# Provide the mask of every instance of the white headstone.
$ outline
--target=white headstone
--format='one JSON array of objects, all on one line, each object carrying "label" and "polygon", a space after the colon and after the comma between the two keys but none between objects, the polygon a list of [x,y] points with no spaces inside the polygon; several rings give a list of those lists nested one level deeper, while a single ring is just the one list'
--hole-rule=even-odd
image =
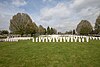
[{"label": "white headstone", "polygon": [[38,37],[36,37],[36,42],[38,42]]},{"label": "white headstone", "polygon": [[46,42],[48,42],[47,36],[45,39],[46,39]]},{"label": "white headstone", "polygon": [[84,38],[82,38],[82,42],[84,42]]},{"label": "white headstone", "polygon": [[71,42],[73,42],[73,37],[71,37]]},{"label": "white headstone", "polygon": [[53,42],[55,42],[55,38],[53,36],[52,40],[53,38]]},{"label": "white headstone", "polygon": [[89,37],[86,37],[86,42],[89,42]]},{"label": "white headstone", "polygon": [[50,37],[48,37],[49,42],[53,41],[52,40],[52,38]]},{"label": "white headstone", "polygon": [[42,39],[40,38],[42,37],[39,37],[39,41],[40,43]]},{"label": "white headstone", "polygon": [[56,36],[56,42],[60,41],[59,40],[58,36],[57,38]]},{"label": "white headstone", "polygon": [[79,42],[81,42],[81,38],[80,37],[78,38]]},{"label": "white headstone", "polygon": [[62,42],[62,37],[60,37],[60,42]]},{"label": "white headstone", "polygon": [[67,42],[71,41],[70,40],[70,38],[68,37],[66,37]]},{"label": "white headstone", "polygon": [[44,37],[41,38],[42,40],[43,43],[45,39],[44,38]]},{"label": "white headstone", "polygon": [[77,42],[77,37],[74,37],[74,41]]},{"label": "white headstone", "polygon": [[66,40],[64,36],[63,38],[63,42],[66,42]]}]

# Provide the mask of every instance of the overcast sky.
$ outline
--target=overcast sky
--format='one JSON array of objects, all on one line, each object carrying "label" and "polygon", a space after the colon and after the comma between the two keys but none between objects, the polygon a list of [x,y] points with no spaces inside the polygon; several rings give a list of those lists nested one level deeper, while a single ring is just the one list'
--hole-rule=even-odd
[{"label": "overcast sky", "polygon": [[49,26],[52,27],[56,28],[59,31],[63,32],[75,29],[78,23],[82,20],[86,20],[90,21],[93,26],[94,26],[95,21],[97,17],[100,13],[100,0],[0,0],[0,30],[3,29],[7,29],[7,30],[9,29],[9,25],[10,19],[11,19],[13,15],[17,14],[18,12],[23,13],[27,13],[37,25],[43,25],[45,27]]}]

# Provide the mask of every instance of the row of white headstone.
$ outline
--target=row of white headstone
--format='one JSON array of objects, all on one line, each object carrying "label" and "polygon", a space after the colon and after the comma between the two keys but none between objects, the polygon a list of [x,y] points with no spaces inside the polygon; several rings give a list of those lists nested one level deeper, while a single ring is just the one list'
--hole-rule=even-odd
[{"label": "row of white headstone", "polygon": [[31,40],[32,38],[32,42],[89,42],[91,40],[100,40],[100,37],[96,37],[82,36],[68,36],[66,37],[62,36],[64,37],[60,37],[54,36],[56,37],[35,37],[37,38],[29,37],[19,37],[11,38],[1,39],[0,41],[9,42],[18,42],[20,40]]},{"label": "row of white headstone", "polygon": [[0,39],[0,42],[18,42],[18,39],[15,39],[8,38],[4,39]]},{"label": "row of white headstone", "polygon": [[87,37],[40,37],[34,38],[33,37],[32,42],[89,42],[91,40],[100,40],[100,37],[91,37],[85,36]]},{"label": "row of white headstone", "polygon": [[16,38],[12,38],[0,39],[0,41],[7,42],[18,42],[20,40],[30,40],[34,37],[14,37]]}]

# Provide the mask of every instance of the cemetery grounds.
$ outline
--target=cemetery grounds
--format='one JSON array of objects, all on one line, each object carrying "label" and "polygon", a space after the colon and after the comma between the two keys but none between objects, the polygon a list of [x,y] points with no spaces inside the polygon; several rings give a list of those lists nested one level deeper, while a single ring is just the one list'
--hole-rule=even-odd
[{"label": "cemetery grounds", "polygon": [[26,40],[28,41],[11,42],[0,42],[0,67],[100,67],[100,40],[92,40],[89,42],[82,42],[84,43],[78,42],[46,42],[48,43],[44,42],[33,42],[30,40]]}]

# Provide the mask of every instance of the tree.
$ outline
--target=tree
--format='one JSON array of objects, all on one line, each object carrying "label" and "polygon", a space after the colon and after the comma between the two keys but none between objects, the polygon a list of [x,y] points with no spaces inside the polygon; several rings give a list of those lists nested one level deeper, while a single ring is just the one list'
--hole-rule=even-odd
[{"label": "tree", "polygon": [[57,34],[57,31],[54,27],[53,29],[53,33],[56,34]]},{"label": "tree", "polygon": [[54,32],[53,28],[51,28],[50,33],[50,34],[54,34]]},{"label": "tree", "polygon": [[57,30],[53,28],[51,28],[50,33],[51,34],[56,34],[57,32]]},{"label": "tree", "polygon": [[73,34],[76,34],[75,30],[73,30]]},{"label": "tree", "polygon": [[34,33],[35,34],[36,33],[38,29],[37,25],[33,22],[32,21],[28,14],[22,13],[16,13],[18,14],[14,15],[10,21],[10,26],[9,28],[11,32],[12,33],[24,35],[22,34],[30,34]]},{"label": "tree", "polygon": [[100,33],[100,15],[99,15],[96,20],[95,27],[95,31],[97,34]]},{"label": "tree", "polygon": [[1,30],[0,32],[1,36],[3,34],[9,34],[8,30]]},{"label": "tree", "polygon": [[47,30],[47,34],[50,34],[50,27],[48,25]]},{"label": "tree", "polygon": [[77,26],[76,30],[78,34],[83,35],[87,35],[93,30],[92,26],[89,21],[85,20],[82,20]]},{"label": "tree", "polygon": [[62,32],[58,32],[58,34],[62,34]]},{"label": "tree", "polygon": [[41,25],[39,25],[38,33],[41,34],[45,34],[46,33],[46,29]]},{"label": "tree", "polygon": [[34,21],[32,24],[28,24],[25,29],[26,29],[25,32],[25,34],[31,34],[32,37],[32,34],[34,34],[38,32],[38,27],[35,23]]},{"label": "tree", "polygon": [[65,34],[72,34],[73,31],[69,30],[71,31],[66,31]]}]

